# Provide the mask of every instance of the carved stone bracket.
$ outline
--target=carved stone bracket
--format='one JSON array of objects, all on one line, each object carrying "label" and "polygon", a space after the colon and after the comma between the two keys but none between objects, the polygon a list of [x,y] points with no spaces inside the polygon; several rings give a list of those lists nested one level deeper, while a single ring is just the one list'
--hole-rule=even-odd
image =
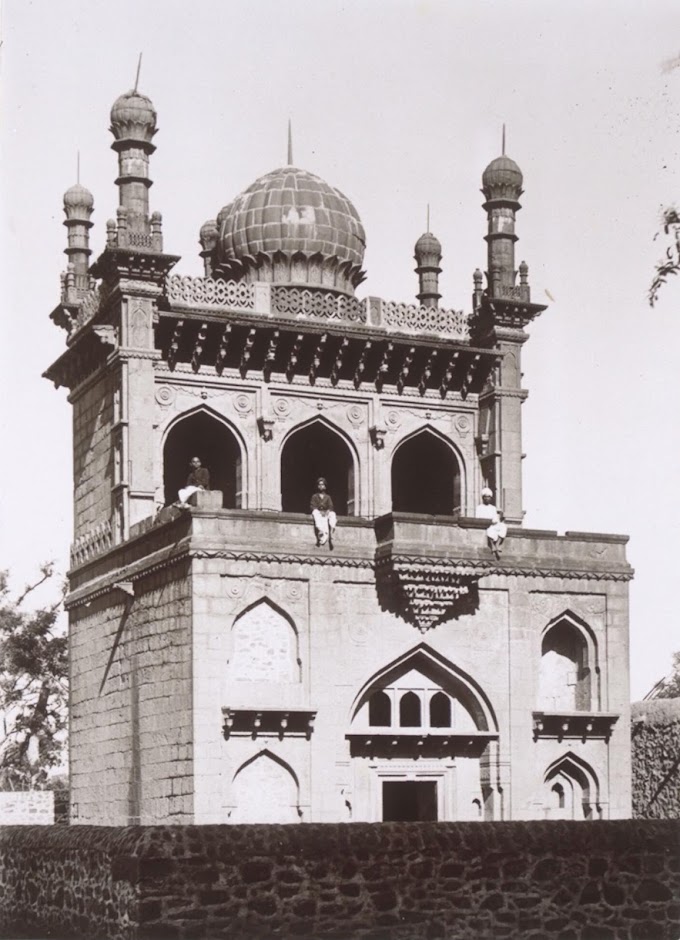
[{"label": "carved stone bracket", "polygon": [[379,599],[384,608],[398,614],[418,628],[423,633],[444,621],[474,612],[479,606],[478,583],[482,573],[463,569],[457,562],[444,559],[415,559],[405,556],[395,555],[390,551],[376,557],[376,581]]},{"label": "carved stone bracket", "polygon": [[248,736],[254,738],[261,734],[284,736],[293,736],[311,738],[317,711],[311,710],[269,708],[232,708],[225,705],[222,709],[223,721],[223,732],[226,740],[233,736]]},{"label": "carved stone bracket", "polygon": [[275,418],[270,416],[260,416],[257,420],[257,424],[260,435],[265,442],[271,441],[273,437],[273,430],[275,423]]},{"label": "carved stone bracket", "polygon": [[372,443],[376,450],[380,450],[384,448],[385,444],[385,437],[387,433],[386,425],[380,425],[374,425],[369,428],[369,432]]}]

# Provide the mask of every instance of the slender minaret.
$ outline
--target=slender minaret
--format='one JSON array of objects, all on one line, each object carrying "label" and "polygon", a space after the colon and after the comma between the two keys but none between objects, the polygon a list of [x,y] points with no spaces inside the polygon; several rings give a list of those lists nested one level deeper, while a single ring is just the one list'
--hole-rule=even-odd
[{"label": "slender minaret", "polygon": [[505,128],[503,128],[503,154],[491,162],[484,171],[482,178],[482,191],[486,200],[483,206],[487,213],[488,223],[488,232],[485,237],[488,247],[487,279],[489,296],[499,298],[504,296],[509,297],[515,284],[516,277],[514,247],[518,237],[515,233],[516,212],[522,207],[518,199],[522,193],[523,175],[517,164],[505,154]]},{"label": "slender minaret", "polygon": [[72,278],[72,285],[79,292],[85,292],[89,287],[89,278],[88,271],[91,252],[89,245],[89,230],[92,226],[91,216],[94,208],[94,200],[90,191],[77,182],[64,193],[63,202],[64,212],[66,217],[63,224],[67,227],[67,248],[64,250],[69,262],[68,271]]},{"label": "slender minaret", "polygon": [[152,184],[149,174],[149,157],[156,149],[151,140],[157,131],[156,125],[157,115],[151,100],[138,92],[136,88],[120,96],[113,105],[111,112],[111,130],[115,139],[111,147],[119,155],[119,174],[115,184],[119,187],[118,231],[118,247],[152,247],[145,244],[137,244],[140,240],[135,235],[151,235],[157,221],[150,218],[148,191]]},{"label": "slender minaret", "polygon": [[442,251],[440,242],[429,230],[429,207],[428,205],[427,220],[427,232],[420,236],[415,246],[414,255],[417,265],[415,271],[418,275],[419,281],[419,291],[416,295],[422,306],[437,308],[441,295],[438,289],[438,278],[441,271],[440,263],[442,258]]}]

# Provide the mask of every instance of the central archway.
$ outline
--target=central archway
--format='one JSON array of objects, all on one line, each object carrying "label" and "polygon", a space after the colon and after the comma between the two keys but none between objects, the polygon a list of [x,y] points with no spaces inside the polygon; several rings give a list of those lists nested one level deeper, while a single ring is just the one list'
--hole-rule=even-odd
[{"label": "central archway", "polygon": [[281,503],[283,512],[309,513],[310,499],[316,489],[317,478],[322,477],[326,478],[328,491],[333,501],[335,512],[339,515],[355,515],[355,503],[354,458],[349,446],[340,435],[321,420],[315,420],[290,434],[284,445],[281,454]]},{"label": "central archway", "polygon": [[424,428],[398,446],[392,459],[392,511],[438,515],[451,515],[461,511],[461,498],[460,469],[452,448],[440,437],[428,428]]}]

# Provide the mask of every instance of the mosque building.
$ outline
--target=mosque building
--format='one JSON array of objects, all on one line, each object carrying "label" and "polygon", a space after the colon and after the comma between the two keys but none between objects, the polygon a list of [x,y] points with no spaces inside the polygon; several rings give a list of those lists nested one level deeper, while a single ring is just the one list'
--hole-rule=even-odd
[{"label": "mosque building", "polygon": [[[515,261],[516,221],[524,176],[506,154],[492,160],[481,176],[488,226],[486,271],[475,270],[470,312],[442,308],[438,283],[443,249],[430,231],[416,241],[417,303],[359,297],[366,237],[357,209],[337,188],[291,163],[259,178],[199,228],[204,277],[177,274],[178,257],[164,251],[161,214],[148,206],[157,116],[150,99],[135,90],[120,96],[111,109],[112,147],[118,156],[119,209],[106,226],[106,248],[91,264],[92,194],[78,183],[64,194],[68,263],[53,321],[66,331],[66,350],[44,374],[68,392],[73,411],[74,538],[69,576],[71,812],[74,823],[107,824],[580,819],[630,816],[627,537],[523,527],[521,407],[524,401],[521,358],[529,324],[546,309],[531,300],[528,267]],[[334,533],[315,533],[309,506],[322,476],[338,520]],[[178,505],[195,457],[209,477]],[[477,518],[481,503],[501,510],[505,517]],[[488,536],[492,525],[508,526],[503,545]]]}]

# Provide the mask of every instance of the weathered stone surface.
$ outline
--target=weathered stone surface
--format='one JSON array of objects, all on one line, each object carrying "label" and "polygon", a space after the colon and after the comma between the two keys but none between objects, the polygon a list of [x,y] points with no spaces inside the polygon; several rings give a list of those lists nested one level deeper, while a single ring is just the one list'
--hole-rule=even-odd
[{"label": "weathered stone surface", "polygon": [[[462,824],[309,825],[305,826],[67,827],[8,827],[0,833],[0,936],[33,938],[56,937],[121,940],[148,938],[267,940],[275,936],[325,940],[461,938],[465,940],[494,940],[498,937],[538,938],[676,940],[680,890],[680,821],[616,821],[589,825],[569,822]],[[511,882],[502,880],[497,859],[512,852],[519,875]],[[639,868],[656,871],[640,879],[629,862],[635,857]],[[451,887],[451,871],[464,872],[454,891]]]},{"label": "weathered stone surface", "polygon": [[632,707],[632,723],[633,815],[639,818],[671,819],[680,817],[680,699],[658,699],[635,703]]}]

